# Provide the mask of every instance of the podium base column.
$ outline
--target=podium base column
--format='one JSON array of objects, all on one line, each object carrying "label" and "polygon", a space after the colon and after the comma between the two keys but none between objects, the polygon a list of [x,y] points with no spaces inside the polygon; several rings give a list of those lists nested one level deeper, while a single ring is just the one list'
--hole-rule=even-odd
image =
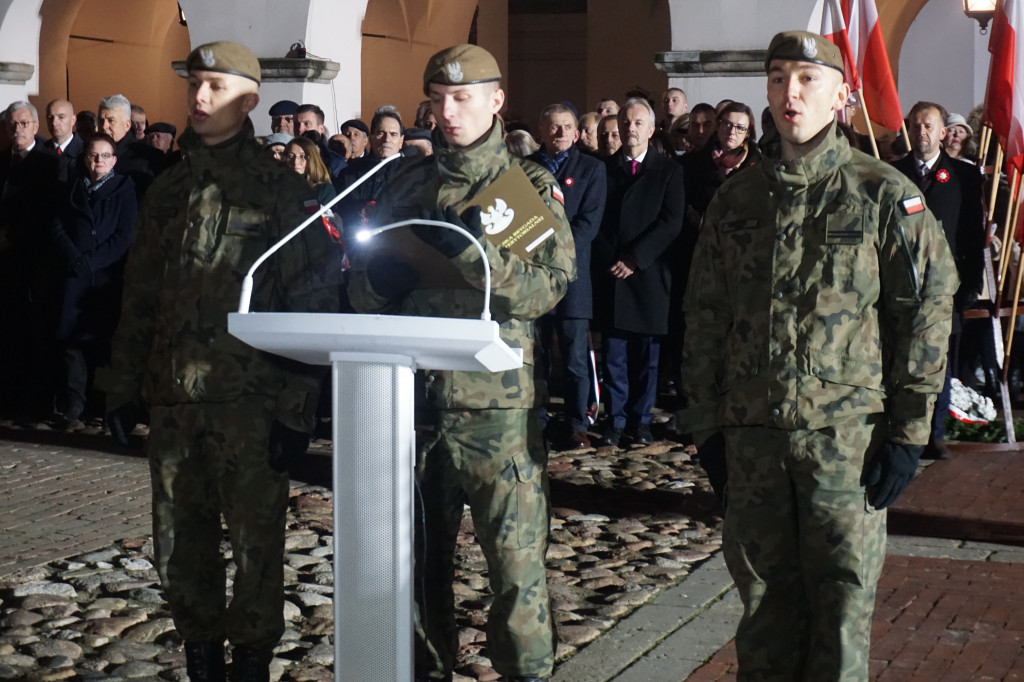
[{"label": "podium base column", "polygon": [[335,353],[331,355],[334,398],[333,428],[335,679],[350,682],[409,682],[413,677],[413,563],[414,390],[413,359],[401,356],[376,356],[358,353]]}]

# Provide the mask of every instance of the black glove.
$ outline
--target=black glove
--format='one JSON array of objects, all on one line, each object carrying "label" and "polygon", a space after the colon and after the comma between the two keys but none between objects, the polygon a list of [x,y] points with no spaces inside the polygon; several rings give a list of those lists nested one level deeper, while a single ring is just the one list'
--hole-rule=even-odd
[{"label": "black glove", "polygon": [[284,472],[288,470],[290,462],[306,453],[310,444],[310,437],[307,433],[294,430],[275,420],[271,427],[269,438],[269,464],[276,472]]},{"label": "black glove", "polygon": [[[444,255],[449,258],[455,257],[471,245],[468,239],[456,231],[433,225],[413,225],[412,230],[420,239],[434,247]],[[472,206],[460,217],[454,206],[449,206],[444,212],[443,216],[432,216],[433,219],[451,223],[464,229],[477,239],[482,235],[481,218],[481,209],[477,206]]]},{"label": "black glove", "polygon": [[366,276],[373,290],[385,298],[400,298],[416,287],[419,281],[419,274],[412,266],[405,262],[388,255],[381,255],[372,258],[368,261],[366,269]]},{"label": "black glove", "polygon": [[698,461],[707,474],[715,495],[721,504],[725,507],[725,490],[728,478],[725,454],[725,447],[724,436],[720,431],[710,435],[698,450]]},{"label": "black glove", "polygon": [[123,446],[132,446],[130,436],[141,416],[141,411],[135,402],[128,402],[108,412],[105,418],[105,422],[113,438]]},{"label": "black glove", "polygon": [[83,254],[74,259],[68,266],[69,274],[79,277],[83,277],[91,272],[91,268],[87,259]]},{"label": "black glove", "polygon": [[914,478],[919,460],[925,446],[887,442],[865,469],[860,481],[868,490],[868,501],[876,510],[882,510],[893,504]]}]

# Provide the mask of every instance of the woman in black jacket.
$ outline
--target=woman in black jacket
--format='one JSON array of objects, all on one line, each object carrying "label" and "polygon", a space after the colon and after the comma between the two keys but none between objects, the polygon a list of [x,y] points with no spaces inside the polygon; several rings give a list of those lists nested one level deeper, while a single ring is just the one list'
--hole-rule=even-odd
[{"label": "woman in black jacket", "polygon": [[124,263],[132,238],[137,211],[137,197],[134,183],[128,176],[112,173],[117,160],[114,140],[106,134],[96,133],[86,140],[79,173],[69,180],[58,213],[49,233],[57,268],[57,299],[55,309],[55,338],[60,349],[64,375],[58,394],[58,408],[62,413],[65,428],[80,430],[94,368],[108,361],[110,340],[119,318]]}]

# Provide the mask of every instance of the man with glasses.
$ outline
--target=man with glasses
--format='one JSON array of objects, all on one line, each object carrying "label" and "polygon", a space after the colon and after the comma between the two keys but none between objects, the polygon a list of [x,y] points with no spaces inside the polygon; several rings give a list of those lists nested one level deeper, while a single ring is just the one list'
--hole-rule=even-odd
[{"label": "man with glasses", "polygon": [[18,331],[0,335],[0,414],[34,422],[50,417],[52,410],[50,368],[53,362],[46,346],[50,335],[45,324],[49,276],[43,233],[51,221],[58,173],[58,158],[38,136],[39,122],[37,108],[25,101],[16,101],[6,109],[7,130],[12,147],[0,155],[0,316],[6,329]]}]

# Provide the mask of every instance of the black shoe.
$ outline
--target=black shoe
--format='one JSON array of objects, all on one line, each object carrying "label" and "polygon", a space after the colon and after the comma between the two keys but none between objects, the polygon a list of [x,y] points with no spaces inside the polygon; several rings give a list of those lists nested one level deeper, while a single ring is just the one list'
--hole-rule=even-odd
[{"label": "black shoe", "polygon": [[604,446],[618,447],[623,434],[623,428],[609,427],[605,432],[601,440],[601,444]]},{"label": "black shoe", "polygon": [[223,643],[217,642],[186,642],[184,646],[186,657],[186,671],[191,682],[225,682],[225,664]]},{"label": "black shoe", "polygon": [[646,445],[651,444],[654,440],[649,424],[641,424],[636,427],[633,439],[633,443],[639,445]]},{"label": "black shoe", "polygon": [[245,645],[236,645],[232,653],[232,663],[230,677],[231,682],[269,682],[269,666],[273,656],[273,647],[257,647]]},{"label": "black shoe", "polygon": [[921,456],[921,459],[930,460],[950,460],[950,451],[944,439],[930,439]]}]

